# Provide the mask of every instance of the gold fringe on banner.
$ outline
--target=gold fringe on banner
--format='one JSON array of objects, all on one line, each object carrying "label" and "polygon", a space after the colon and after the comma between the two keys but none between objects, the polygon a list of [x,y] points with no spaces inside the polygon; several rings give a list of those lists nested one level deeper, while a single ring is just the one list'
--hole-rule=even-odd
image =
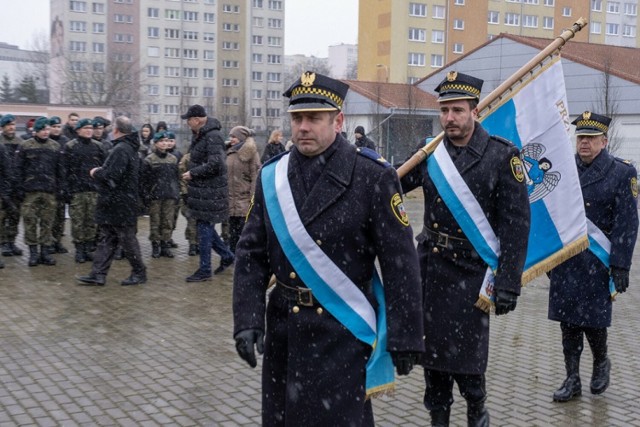
[{"label": "gold fringe on banner", "polygon": [[389,396],[393,396],[395,391],[395,386],[393,382],[389,384],[385,384],[366,391],[366,400],[380,397],[385,395]]},{"label": "gold fringe on banner", "polygon": [[484,295],[479,295],[479,297],[474,306],[475,307],[487,313],[490,313],[491,309],[493,306],[493,304],[490,299],[486,298]]},{"label": "gold fringe on banner", "polygon": [[523,286],[540,275],[549,271],[560,264],[588,248],[589,246],[588,236],[585,235],[564,247],[563,249],[557,252],[523,272],[522,281]]}]

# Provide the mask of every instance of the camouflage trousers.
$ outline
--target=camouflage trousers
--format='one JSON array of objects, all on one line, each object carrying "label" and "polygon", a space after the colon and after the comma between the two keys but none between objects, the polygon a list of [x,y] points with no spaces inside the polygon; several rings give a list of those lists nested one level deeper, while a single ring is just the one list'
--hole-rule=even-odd
[{"label": "camouflage trousers", "polygon": [[0,225],[0,243],[11,243],[15,242],[16,237],[18,233],[18,228],[20,220],[20,203],[16,200],[12,200],[18,209],[14,211],[7,208],[2,209]]},{"label": "camouflage trousers", "polygon": [[166,241],[170,240],[173,231],[176,200],[172,199],[166,200],[153,200],[150,202],[149,213],[149,222],[150,226],[149,239],[152,241]]},{"label": "camouflage trousers", "polygon": [[81,243],[86,243],[92,241],[96,238],[97,228],[95,221],[95,213],[98,194],[95,192],[81,192],[73,195],[70,205],[71,231],[74,244]]},{"label": "camouflage trousers", "polygon": [[52,232],[52,237],[54,242],[60,242],[62,237],[64,233],[65,221],[65,210],[66,204],[62,201],[58,201],[53,221]]},{"label": "camouflage trousers", "polygon": [[23,218],[24,230],[24,243],[30,246],[38,245],[49,246],[53,244],[52,233],[53,222],[57,205],[57,201],[54,194],[41,192],[32,192],[26,194],[21,207],[21,214]]},{"label": "camouflage trousers", "polygon": [[194,245],[198,244],[196,220],[190,217],[188,206],[183,202],[181,202],[182,206],[181,207],[181,212],[183,216],[187,219],[187,225],[185,229],[185,238],[189,243],[190,245]]}]

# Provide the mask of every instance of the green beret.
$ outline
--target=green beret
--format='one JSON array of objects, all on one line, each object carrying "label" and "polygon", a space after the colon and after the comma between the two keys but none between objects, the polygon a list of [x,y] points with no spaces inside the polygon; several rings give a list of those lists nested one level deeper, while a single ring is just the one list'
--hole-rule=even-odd
[{"label": "green beret", "polygon": [[75,129],[76,130],[80,129],[86,126],[93,126],[93,123],[91,119],[85,118],[78,120]]},{"label": "green beret", "polygon": [[167,138],[167,133],[164,131],[160,131],[162,132],[157,132],[155,133],[153,138],[154,142],[157,142],[162,139]]},{"label": "green beret", "polygon": [[16,120],[14,115],[10,114],[5,114],[0,120],[0,127],[3,127],[15,121]]},{"label": "green beret", "polygon": [[34,123],[33,127],[33,131],[38,132],[44,129],[48,126],[49,126],[49,119],[46,117],[39,117]]},{"label": "green beret", "polygon": [[61,118],[57,116],[52,116],[49,120],[49,124],[50,126],[57,125],[62,123]]},{"label": "green beret", "polygon": [[174,133],[169,131],[169,132],[166,133],[166,137],[169,139],[175,139],[175,135]]}]

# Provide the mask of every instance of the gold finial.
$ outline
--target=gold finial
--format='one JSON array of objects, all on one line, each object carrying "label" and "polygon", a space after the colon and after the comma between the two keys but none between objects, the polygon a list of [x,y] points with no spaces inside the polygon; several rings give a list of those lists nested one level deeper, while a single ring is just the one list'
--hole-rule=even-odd
[{"label": "gold finial", "polygon": [[316,77],[315,73],[307,71],[301,77],[301,82],[302,86],[308,87],[313,85],[314,82]]}]

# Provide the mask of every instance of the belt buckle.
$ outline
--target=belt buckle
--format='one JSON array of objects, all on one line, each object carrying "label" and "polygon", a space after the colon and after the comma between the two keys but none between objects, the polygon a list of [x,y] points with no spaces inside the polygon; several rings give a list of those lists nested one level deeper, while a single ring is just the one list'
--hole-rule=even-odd
[{"label": "belt buckle", "polygon": [[437,242],[436,240],[436,245],[444,248],[448,248],[449,239],[449,235],[448,234],[438,233]]},{"label": "belt buckle", "polygon": [[309,307],[314,305],[314,301],[311,289],[298,288],[297,291],[297,303],[300,305]]}]

